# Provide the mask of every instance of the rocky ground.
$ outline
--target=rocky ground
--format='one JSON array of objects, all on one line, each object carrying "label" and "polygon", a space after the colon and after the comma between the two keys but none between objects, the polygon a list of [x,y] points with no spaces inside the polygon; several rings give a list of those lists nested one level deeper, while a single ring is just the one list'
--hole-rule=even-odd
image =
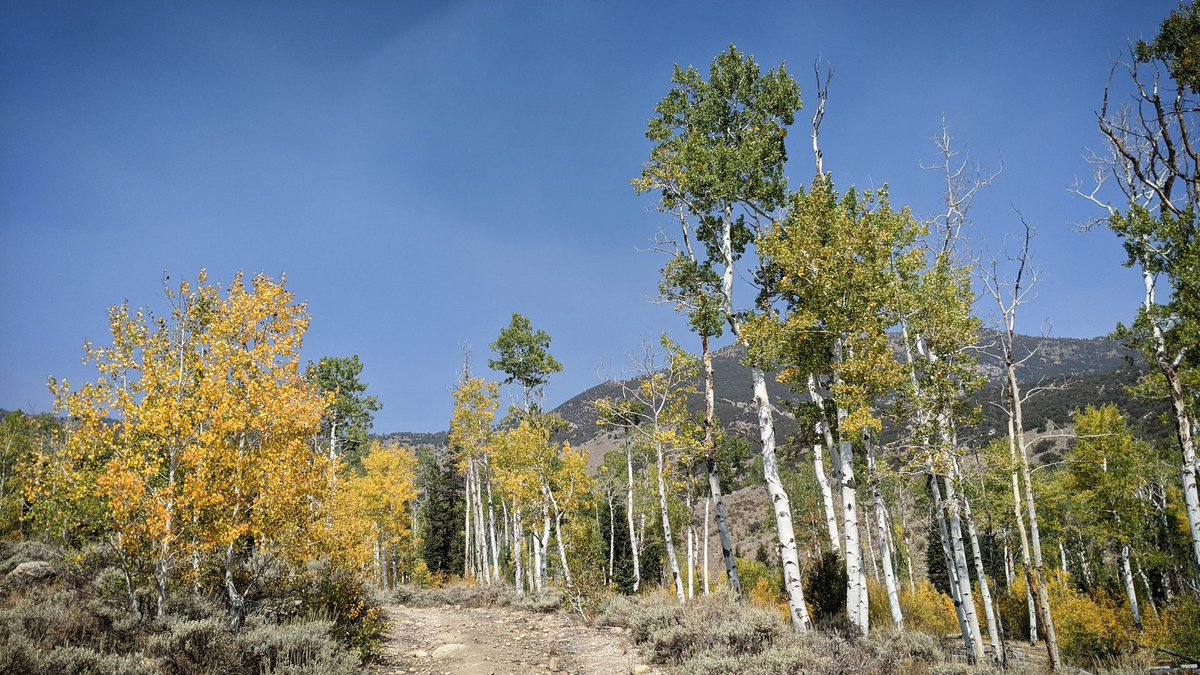
[{"label": "rocky ground", "polygon": [[505,607],[470,608],[455,604],[421,608],[390,604],[386,609],[392,626],[383,648],[383,661],[375,672],[386,673],[501,675],[532,673],[582,674],[648,674],[655,671],[643,664],[623,629],[591,627],[560,613],[540,613]]}]

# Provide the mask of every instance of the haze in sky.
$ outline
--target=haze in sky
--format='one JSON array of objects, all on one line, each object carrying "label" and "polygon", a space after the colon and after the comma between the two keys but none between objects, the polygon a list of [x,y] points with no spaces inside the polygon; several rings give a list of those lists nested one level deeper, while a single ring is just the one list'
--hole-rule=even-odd
[{"label": "haze in sky", "polygon": [[940,159],[930,139],[943,115],[959,145],[1001,176],[975,203],[974,249],[996,253],[1019,227],[1016,209],[1038,228],[1033,253],[1041,273],[1037,300],[1023,308],[1021,331],[1073,337],[1101,336],[1134,313],[1140,287],[1112,234],[1075,230],[1099,211],[1067,190],[1075,178],[1089,179],[1084,150],[1102,146],[1094,117],[1111,65],[1131,40],[1153,36],[1175,2],[684,2],[248,2],[5,2],[0,10],[0,408],[51,409],[45,378],[95,379],[80,362],[83,340],[107,341],[106,307],[122,301],[161,308],[164,270],[173,285],[207,267],[210,279],[227,284],[238,270],[281,276],[312,314],[303,357],[359,354],[371,392],[382,400],[376,431],[445,429],[466,344],[475,373],[487,374],[488,345],[516,311],[553,336],[552,351],[566,368],[546,388],[550,407],[624,369],[625,354],[665,330],[694,350],[683,322],[668,307],[652,303],[662,260],[645,251],[663,219],[652,195],[636,196],[629,185],[650,153],[644,129],[677,64],[706,67],[731,42],[770,69],[786,60],[807,102],[789,139],[791,182],[803,186],[813,175],[808,133],[817,57],[836,70],[821,138],[827,167],[840,187],[890,185],[892,200],[928,217],[939,212],[940,176],[920,167]]}]

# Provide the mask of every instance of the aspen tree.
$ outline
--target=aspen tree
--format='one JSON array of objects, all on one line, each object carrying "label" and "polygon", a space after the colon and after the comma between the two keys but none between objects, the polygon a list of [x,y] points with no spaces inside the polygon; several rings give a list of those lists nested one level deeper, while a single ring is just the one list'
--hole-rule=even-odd
[{"label": "aspen tree", "polygon": [[[706,264],[720,275],[721,316],[740,343],[747,344],[741,330],[745,313],[734,309],[733,284],[736,267],[753,238],[775,228],[787,194],[784,138],[801,104],[799,87],[783,66],[763,74],[758,64],[732,46],[713,60],[707,80],[694,68],[675,68],[670,91],[655,108],[655,116],[648,124],[647,137],[656,144],[641,177],[633,182],[638,192],[658,191],[662,210],[673,213],[680,208],[693,224],[692,230],[706,248]],[[812,626],[804,600],[799,559],[789,499],[779,477],[773,416],[763,362],[751,362],[752,387],[759,426],[764,477],[776,523],[791,621],[796,630],[806,631]],[[763,288],[755,310],[769,313],[770,289]]]},{"label": "aspen tree", "polygon": [[[1077,181],[1074,191],[1105,210],[1107,228],[1119,237],[1127,255],[1126,266],[1138,270],[1142,285],[1142,299],[1135,319],[1130,325],[1118,324],[1114,336],[1128,348],[1139,351],[1155,370],[1155,388],[1169,403],[1181,460],[1179,471],[1191,542],[1193,581],[1200,580],[1200,456],[1197,452],[1196,431],[1199,418],[1194,375],[1200,364],[1200,150],[1198,119],[1200,115],[1200,76],[1195,45],[1200,43],[1200,3],[1193,0],[1170,12],[1152,42],[1141,41],[1130,49],[1129,59],[1112,67],[1127,72],[1130,103],[1115,109],[1111,107],[1112,75],[1105,89],[1097,118],[1108,152],[1088,156],[1094,168],[1095,188],[1085,194]],[[1101,191],[1107,183],[1117,188],[1120,207],[1112,205]]]},{"label": "aspen tree", "polygon": [[[745,326],[756,348],[775,351],[771,356],[784,365],[779,380],[814,395],[819,408],[824,409],[825,388],[836,410],[836,423],[829,441],[836,479],[841,488],[843,553],[848,574],[847,607],[850,620],[863,635],[869,630],[865,563],[858,537],[860,521],[853,464],[853,444],[862,445],[882,428],[874,409],[876,399],[903,382],[903,371],[893,358],[886,330],[897,322],[893,266],[914,267],[921,263],[920,253],[911,247],[923,229],[906,210],[893,211],[886,190],[859,194],[852,190],[839,198],[824,175],[816,179],[808,192],[795,195],[783,226],[759,241],[780,298],[788,310],[776,321],[757,316]],[[894,573],[885,582],[895,587]]]}]

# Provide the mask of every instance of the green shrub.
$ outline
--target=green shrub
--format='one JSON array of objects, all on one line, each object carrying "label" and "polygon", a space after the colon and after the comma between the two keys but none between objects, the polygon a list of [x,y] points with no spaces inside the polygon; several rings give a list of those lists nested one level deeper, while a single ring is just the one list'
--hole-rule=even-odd
[{"label": "green shrub", "polygon": [[[838,616],[845,617],[846,601],[847,577],[844,560],[837,552],[827,551],[819,558],[811,561],[804,576],[804,597],[811,610],[814,621],[820,624],[838,623]],[[872,595],[871,600],[876,600]]]},{"label": "green shrub", "polygon": [[311,621],[278,625],[266,624],[252,627],[237,635],[237,642],[247,675],[258,673],[318,674],[325,675],[358,673],[359,665],[355,658],[345,652],[332,636],[335,626],[332,622]]},{"label": "green shrub", "polygon": [[309,574],[311,581],[305,589],[302,605],[308,615],[332,620],[334,637],[351,648],[363,663],[375,658],[388,624],[378,601],[365,585],[360,575],[352,571],[327,563],[311,566]]},{"label": "green shrub", "polygon": [[185,675],[193,673],[230,673],[243,672],[242,659],[236,647],[234,638],[225,620],[213,617],[194,620],[184,619],[169,622],[167,631],[150,639],[147,646],[147,653],[158,661],[165,672],[171,674]]},{"label": "green shrub", "polygon": [[18,640],[8,642],[0,652],[0,672],[36,675],[158,675],[137,656],[104,654],[85,647],[59,647],[49,650],[40,650],[32,642]]},{"label": "green shrub", "polygon": [[[682,663],[703,652],[736,656],[758,652],[783,632],[783,624],[773,610],[739,607],[728,596],[709,596],[695,599],[688,607],[678,614],[679,621],[673,624],[667,613],[647,613],[645,626],[661,622],[667,623],[661,629],[652,632],[645,641],[649,642],[651,657],[655,663],[668,664]],[[640,627],[634,627],[635,641],[641,633]]]}]

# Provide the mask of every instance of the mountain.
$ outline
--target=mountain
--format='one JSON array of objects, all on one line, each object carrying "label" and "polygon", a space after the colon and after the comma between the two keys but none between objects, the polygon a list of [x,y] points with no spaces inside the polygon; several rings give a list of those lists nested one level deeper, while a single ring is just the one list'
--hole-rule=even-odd
[{"label": "mountain", "polygon": [[[1136,400],[1126,390],[1148,371],[1138,356],[1105,337],[1087,339],[1017,336],[1014,353],[1025,357],[1018,374],[1027,393],[1034,387],[1044,388],[1024,404],[1024,420],[1027,431],[1055,438],[1062,436],[1060,429],[1070,426],[1074,411],[1088,405],[1115,404],[1129,416],[1136,432],[1149,440],[1168,441],[1172,432],[1164,417],[1167,411],[1165,402]],[[716,415],[723,427],[756,443],[758,438],[757,418],[750,396],[751,372],[742,362],[744,351],[735,344],[714,353]],[[618,438],[598,426],[594,402],[604,397],[620,397],[623,386],[636,386],[636,379],[623,382],[603,382],[569,399],[552,411],[566,419],[569,428],[560,438],[589,451],[591,466],[599,466],[605,452],[619,448]],[[1003,363],[995,353],[999,335],[989,330],[981,333],[979,370],[988,381],[974,398],[981,411],[979,423],[962,431],[963,438],[971,442],[1007,434],[1007,416],[1004,410],[991,402],[1002,403]],[[807,400],[807,395],[798,395],[768,376],[768,390],[776,407],[786,409],[788,404]],[[776,415],[776,435],[783,442],[798,431],[795,421],[785,414]],[[1038,442],[1034,450],[1061,453],[1063,442]],[[698,415],[704,409],[701,393],[689,400],[689,408]]]}]

